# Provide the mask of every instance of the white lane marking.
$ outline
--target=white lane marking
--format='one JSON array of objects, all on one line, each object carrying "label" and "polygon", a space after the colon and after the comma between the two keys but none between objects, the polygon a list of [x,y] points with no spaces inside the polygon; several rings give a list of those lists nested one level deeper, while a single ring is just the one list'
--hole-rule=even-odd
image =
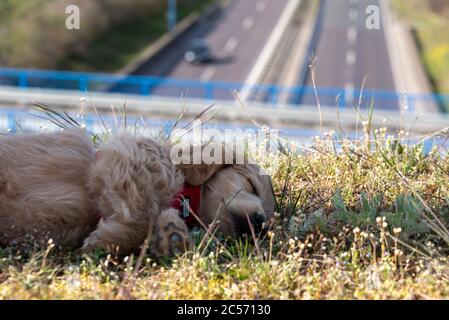
[{"label": "white lane marking", "polygon": [[214,74],[215,74],[216,70],[215,68],[210,66],[211,67],[207,67],[201,75],[200,78],[200,80],[205,81],[207,81],[211,79]]},{"label": "white lane marking", "polygon": [[266,8],[266,3],[264,1],[260,1],[258,2],[257,2],[256,6],[256,10],[259,12],[263,12]]},{"label": "white lane marking", "polygon": [[349,19],[352,21],[356,21],[358,19],[359,15],[359,13],[357,9],[351,8],[349,11]]},{"label": "white lane marking", "polygon": [[245,31],[246,30],[252,29],[251,28],[254,24],[254,19],[250,18],[252,17],[247,17],[243,20],[242,25],[242,27]]},{"label": "white lane marking", "polygon": [[358,31],[356,27],[354,26],[350,26],[347,32],[347,39],[349,44],[351,45],[355,43],[357,38]]},{"label": "white lane marking", "polygon": [[352,5],[358,5],[359,4],[359,0],[351,0],[350,3]]},{"label": "white lane marking", "polygon": [[239,43],[237,38],[236,37],[232,37],[225,43],[225,47],[224,48],[227,53],[232,52],[237,47],[238,43]]},{"label": "white lane marking", "polygon": [[379,2],[381,10],[381,14],[383,18],[383,22],[384,36],[386,40],[388,56],[389,56],[389,63],[392,70],[395,88],[398,92],[403,92],[405,89],[405,82],[403,68],[401,64],[400,57],[397,51],[398,45],[396,42],[395,28],[398,28],[394,24],[392,20],[392,14],[390,11],[390,4],[385,0],[380,0]]},{"label": "white lane marking", "polygon": [[278,20],[266,43],[251,70],[240,93],[240,97],[241,101],[246,101],[251,94],[252,90],[259,80],[270,58],[281,39],[283,34],[297,10],[302,0],[289,0]]},{"label": "white lane marking", "polygon": [[355,65],[356,59],[356,55],[355,51],[351,50],[347,52],[346,57],[346,62],[349,67],[353,67]]}]

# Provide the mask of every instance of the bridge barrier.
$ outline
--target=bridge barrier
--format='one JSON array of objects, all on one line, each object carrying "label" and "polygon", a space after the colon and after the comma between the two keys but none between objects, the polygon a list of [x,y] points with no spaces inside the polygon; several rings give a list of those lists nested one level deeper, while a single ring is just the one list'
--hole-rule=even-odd
[{"label": "bridge barrier", "polygon": [[[58,71],[5,68],[0,68],[0,85],[21,88],[36,88],[74,90],[85,92],[108,92],[130,94],[145,96],[178,97],[197,98],[207,100],[236,100],[236,94],[248,84],[219,81],[214,82],[191,79],[181,79],[146,76],[113,75],[107,74]],[[297,101],[296,108],[303,104],[311,105],[316,104],[317,98],[321,105],[338,107],[342,109],[357,106],[363,109],[367,109],[372,105],[378,110],[405,110],[409,112],[414,112],[421,109],[425,110],[426,104],[436,104],[442,106],[449,106],[449,95],[437,94],[403,94],[392,91],[381,90],[335,88],[315,88],[307,86],[288,87],[266,84],[252,86],[253,95],[248,96],[250,101],[252,96],[264,97],[264,101],[276,105],[280,94],[288,94],[291,101]]]}]

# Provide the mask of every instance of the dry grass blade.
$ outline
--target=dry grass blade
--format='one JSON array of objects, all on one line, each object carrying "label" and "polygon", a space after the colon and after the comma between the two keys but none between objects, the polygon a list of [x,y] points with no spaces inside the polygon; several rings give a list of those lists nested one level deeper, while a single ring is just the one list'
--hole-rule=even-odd
[{"label": "dry grass blade", "polygon": [[[53,108],[47,105],[40,103],[36,102],[32,104],[36,107],[37,112],[38,111],[44,112],[45,115],[49,117],[47,120],[53,123],[59,127],[64,129],[71,128],[79,128],[82,126],[66,112],[60,112]],[[38,114],[34,116],[39,117]],[[40,117],[44,119],[46,118]]]},{"label": "dry grass blade", "polygon": [[317,59],[316,57],[313,57],[309,65],[310,73],[315,96],[318,110],[319,116],[320,126],[321,132],[323,129],[323,122],[321,109],[321,105],[318,94],[316,80],[315,67]]},{"label": "dry grass blade", "polygon": [[211,110],[214,106],[215,108],[215,104],[212,104],[203,110],[198,114],[194,117],[194,119],[187,123],[183,128],[185,129],[192,126],[190,125],[194,124],[192,123],[203,118],[203,116],[207,115],[207,112]]}]

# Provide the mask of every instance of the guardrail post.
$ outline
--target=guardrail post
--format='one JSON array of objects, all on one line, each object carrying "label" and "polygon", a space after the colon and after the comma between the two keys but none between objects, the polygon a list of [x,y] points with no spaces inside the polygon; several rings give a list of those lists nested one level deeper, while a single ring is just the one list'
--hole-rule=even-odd
[{"label": "guardrail post", "polygon": [[19,74],[19,87],[24,88],[28,87],[28,75],[25,71],[21,71]]},{"label": "guardrail post", "polygon": [[275,104],[277,103],[278,99],[279,88],[277,86],[273,85],[272,85],[269,90],[270,94],[270,101]]},{"label": "guardrail post", "polygon": [[88,77],[86,76],[81,76],[79,79],[79,90],[83,92],[87,91],[88,89]]},{"label": "guardrail post", "polygon": [[297,104],[298,106],[301,104],[304,93],[304,89],[305,90],[303,86],[298,86],[293,89],[290,99],[290,103]]},{"label": "guardrail post", "polygon": [[209,100],[213,100],[214,96],[214,86],[211,82],[207,82],[205,85],[204,95],[205,99]]},{"label": "guardrail post", "polygon": [[149,95],[150,88],[150,84],[148,80],[143,80],[141,83],[141,95],[147,95],[145,96]]},{"label": "guardrail post", "polygon": [[153,90],[156,85],[157,82],[153,79],[152,78],[149,82],[148,95],[152,96],[151,95],[153,94]]},{"label": "guardrail post", "polygon": [[346,93],[347,92],[343,91],[342,92],[339,99],[340,99],[339,102],[339,107],[340,109],[344,109],[346,105]]},{"label": "guardrail post", "polygon": [[444,113],[448,111],[449,109],[449,95],[442,94],[438,94],[434,93],[433,98],[432,96],[433,102],[436,106],[438,108],[436,109]]}]

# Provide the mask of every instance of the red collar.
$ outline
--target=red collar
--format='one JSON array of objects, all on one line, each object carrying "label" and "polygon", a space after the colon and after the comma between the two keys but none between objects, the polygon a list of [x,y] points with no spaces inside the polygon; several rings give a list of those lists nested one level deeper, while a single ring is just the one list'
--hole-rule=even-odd
[{"label": "red collar", "polygon": [[191,212],[192,211],[197,215],[199,214],[199,210],[201,199],[201,186],[192,186],[186,183],[185,183],[182,190],[177,194],[170,204],[170,208],[177,209],[187,225],[190,228],[198,224]]}]

